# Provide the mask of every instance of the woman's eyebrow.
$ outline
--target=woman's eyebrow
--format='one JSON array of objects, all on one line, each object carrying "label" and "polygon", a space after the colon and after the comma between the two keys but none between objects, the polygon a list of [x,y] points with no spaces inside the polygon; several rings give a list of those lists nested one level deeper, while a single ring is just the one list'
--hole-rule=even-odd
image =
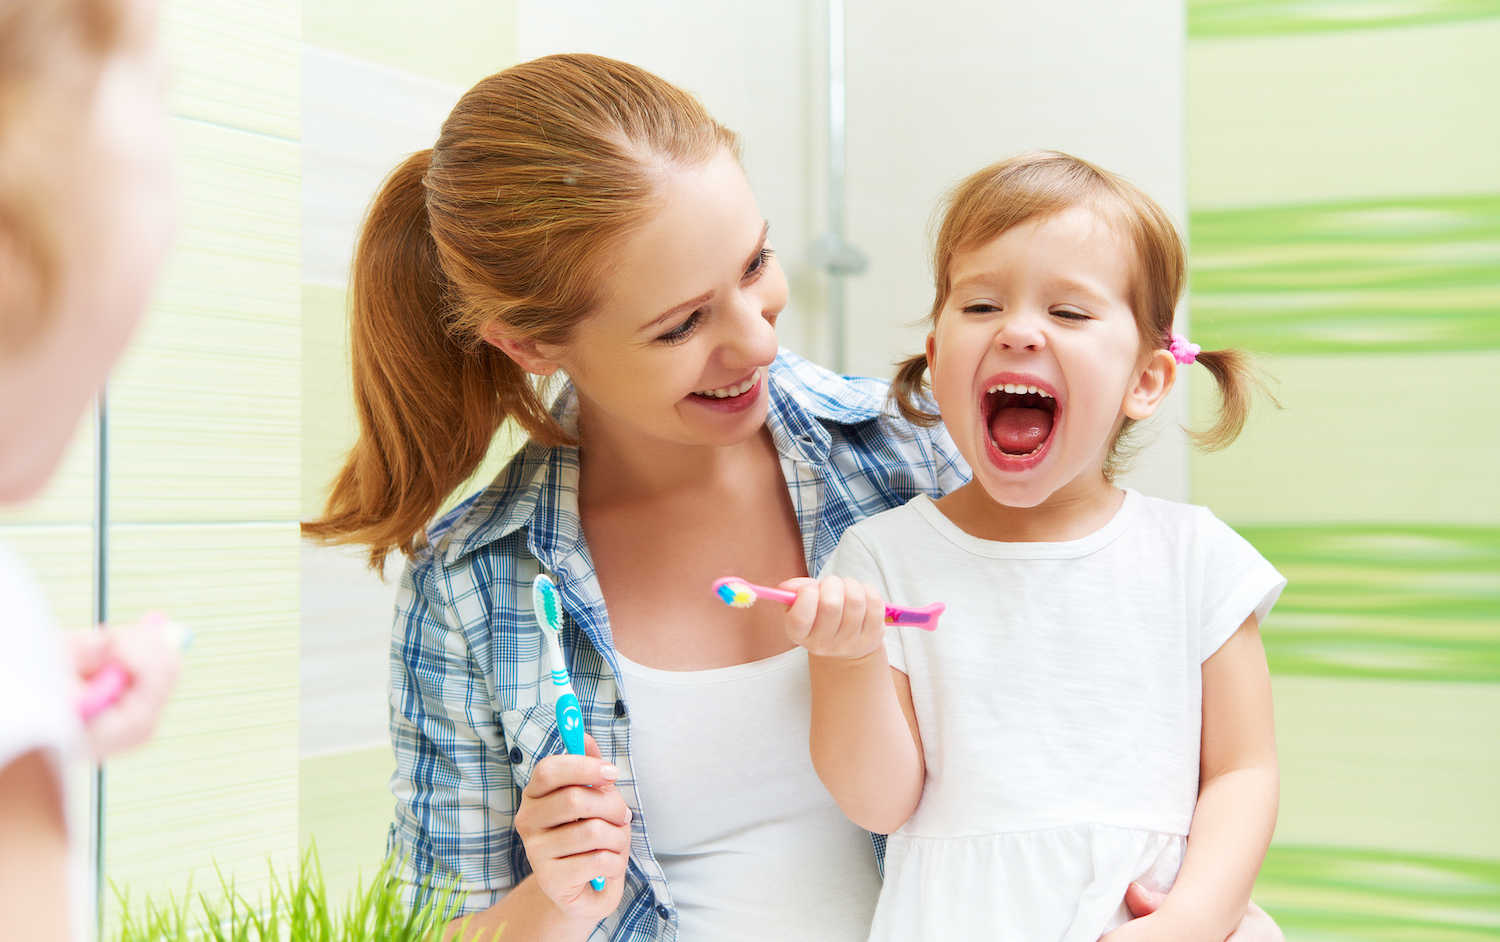
[{"label": "woman's eyebrow", "polygon": [[713,298],[715,292],[711,290],[706,293],[675,306],[643,326],[639,331],[643,333],[654,331],[679,314],[697,307],[707,302]]},{"label": "woman's eyebrow", "polygon": [[[712,299],[715,292],[711,290],[706,293],[677,305],[665,312],[642,327],[640,332],[648,332],[654,330],[681,313],[694,308]],[[769,222],[765,221],[755,248],[747,258],[745,265],[747,269],[751,261],[763,250],[768,236]]]}]

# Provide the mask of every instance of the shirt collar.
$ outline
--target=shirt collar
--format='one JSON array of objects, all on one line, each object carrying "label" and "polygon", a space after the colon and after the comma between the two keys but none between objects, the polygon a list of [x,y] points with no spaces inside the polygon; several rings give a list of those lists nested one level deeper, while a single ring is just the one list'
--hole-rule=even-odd
[{"label": "shirt collar", "polygon": [[[549,448],[528,440],[493,484],[459,507],[433,528],[434,553],[450,566],[481,547],[529,526],[528,549],[548,568],[578,548],[583,541],[578,509],[579,452],[573,447]],[[768,372],[769,401],[767,423],[780,456],[818,467],[827,462],[832,440],[826,424],[854,425],[874,419],[882,413],[883,399],[872,390],[852,386],[849,381],[782,349]],[[570,384],[563,389],[551,410],[565,431],[576,434],[578,401]]]}]

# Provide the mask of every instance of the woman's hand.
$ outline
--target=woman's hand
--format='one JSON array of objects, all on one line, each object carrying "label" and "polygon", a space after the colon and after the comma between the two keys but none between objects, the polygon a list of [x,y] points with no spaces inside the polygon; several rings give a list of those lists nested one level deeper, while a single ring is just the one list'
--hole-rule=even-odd
[{"label": "woman's hand", "polygon": [[[525,789],[514,825],[524,844],[537,886],[560,912],[575,919],[597,924],[617,907],[622,894],[631,838],[629,807],[613,784],[618,776],[618,768],[602,761],[600,750],[591,736],[585,735],[586,756],[555,754],[539,761]],[[593,890],[589,881],[602,876],[606,882],[603,891]]]},{"label": "woman's hand", "polygon": [[131,749],[150,738],[174,686],[180,667],[179,648],[171,637],[168,619],[160,613],[151,613],[134,625],[99,631],[74,632],[64,635],[74,670],[81,685],[108,665],[116,665],[125,673],[126,683],[118,698],[84,723],[84,731],[91,756],[98,760]]},{"label": "woman's hand", "polygon": [[778,588],[797,593],[797,598],[788,610],[783,622],[787,637],[813,655],[846,659],[862,658],[883,647],[885,638],[884,603],[878,591],[872,586],[851,578],[831,577],[820,580],[794,579],[781,583]]},{"label": "woman's hand", "polygon": [[[1239,926],[1231,933],[1226,942],[1285,942],[1285,937],[1272,918],[1251,900]],[[1155,912],[1165,899],[1165,895],[1147,889],[1133,882],[1127,889],[1124,902],[1133,917],[1143,917]],[[1130,927],[1142,924],[1142,920],[1138,918],[1103,937],[1113,942],[1130,937],[1117,935]]]}]

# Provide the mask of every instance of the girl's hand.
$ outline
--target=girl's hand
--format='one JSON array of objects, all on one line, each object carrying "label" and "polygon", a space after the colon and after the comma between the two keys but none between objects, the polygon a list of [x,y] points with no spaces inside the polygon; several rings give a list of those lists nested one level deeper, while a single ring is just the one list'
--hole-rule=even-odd
[{"label": "girl's hand", "polygon": [[819,581],[803,578],[783,582],[777,587],[797,593],[797,600],[789,607],[783,622],[787,637],[813,655],[845,659],[857,659],[882,648],[885,640],[884,603],[875,587],[851,578],[830,577]]},{"label": "girl's hand", "polygon": [[[1285,942],[1285,937],[1272,918],[1251,900],[1238,927],[1231,933],[1226,942]],[[1139,884],[1133,883],[1126,889],[1125,902],[1133,917],[1144,917],[1156,911],[1165,899],[1165,895],[1145,888]],[[1103,937],[1110,942],[1124,942],[1133,936],[1120,934],[1133,926],[1141,926],[1150,921],[1137,918]]]},{"label": "girl's hand", "polygon": [[91,756],[100,759],[131,749],[149,739],[174,686],[180,665],[179,649],[168,636],[167,618],[159,613],[152,613],[134,625],[99,631],[76,632],[65,635],[67,648],[80,686],[107,665],[114,664],[123,669],[127,679],[123,690],[115,701],[84,723],[84,733]]},{"label": "girl's hand", "polygon": [[[602,761],[600,750],[591,736],[585,734],[585,756],[558,754],[538,761],[515,817],[515,827],[523,842],[537,885],[562,913],[594,924],[615,910],[622,895],[631,838],[631,812],[613,782],[618,778],[618,768]],[[590,886],[591,879],[605,877],[605,889],[597,892]]]}]

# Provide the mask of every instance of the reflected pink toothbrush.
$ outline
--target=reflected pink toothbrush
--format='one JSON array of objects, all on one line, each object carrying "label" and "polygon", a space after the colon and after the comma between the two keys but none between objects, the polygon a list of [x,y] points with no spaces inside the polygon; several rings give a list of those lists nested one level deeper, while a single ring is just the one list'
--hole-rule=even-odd
[{"label": "reflected pink toothbrush", "polygon": [[[78,698],[77,707],[81,719],[86,722],[92,719],[117,701],[129,684],[129,675],[123,666],[115,662],[109,662],[89,677]],[[160,613],[153,612],[144,617],[142,622],[160,624],[168,641],[182,653],[189,647],[192,637],[190,630]]]},{"label": "reflected pink toothbrush", "polygon": [[[712,586],[716,594],[729,606],[739,608],[749,607],[759,598],[777,602],[789,606],[795,601],[796,593],[753,584],[737,577],[726,577],[715,581]],[[918,609],[891,604],[885,604],[884,620],[886,624],[915,626],[930,631],[937,627],[938,619],[945,609],[945,604],[939,602]]]}]

